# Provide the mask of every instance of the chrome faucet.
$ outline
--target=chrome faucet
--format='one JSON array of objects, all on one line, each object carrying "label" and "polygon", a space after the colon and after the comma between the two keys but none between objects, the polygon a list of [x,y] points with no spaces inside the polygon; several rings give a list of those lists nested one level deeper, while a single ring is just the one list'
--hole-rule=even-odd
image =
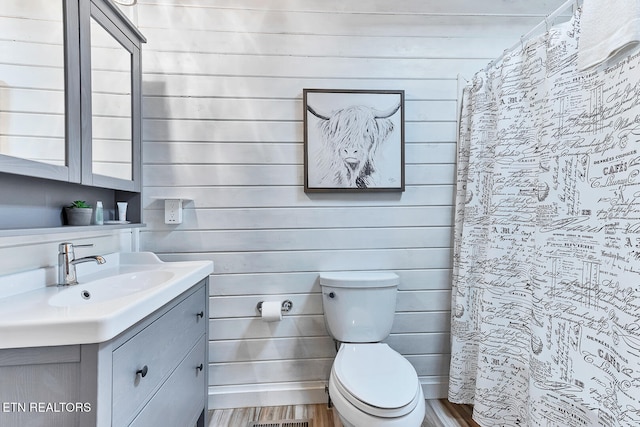
[{"label": "chrome faucet", "polygon": [[[58,263],[58,286],[65,286],[78,284],[75,265],[81,263],[93,261],[99,264],[103,264],[106,262],[105,258],[99,255],[94,255],[75,259],[74,246],[73,243],[65,242],[59,244]],[[94,244],[87,244],[85,245],[76,245],[75,247],[92,247]]]}]

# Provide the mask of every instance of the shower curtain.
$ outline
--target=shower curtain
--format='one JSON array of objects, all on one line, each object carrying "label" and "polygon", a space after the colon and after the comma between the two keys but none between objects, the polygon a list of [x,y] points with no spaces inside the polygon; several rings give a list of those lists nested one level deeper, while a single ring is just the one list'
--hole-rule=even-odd
[{"label": "shower curtain", "polygon": [[493,66],[477,73],[463,94],[459,136],[452,302],[452,344],[449,401],[474,404],[474,418],[482,427],[507,426],[580,427],[589,426],[640,426],[640,54],[634,53],[615,64],[578,73],[576,62],[581,17],[578,10],[571,20],[526,43]]}]

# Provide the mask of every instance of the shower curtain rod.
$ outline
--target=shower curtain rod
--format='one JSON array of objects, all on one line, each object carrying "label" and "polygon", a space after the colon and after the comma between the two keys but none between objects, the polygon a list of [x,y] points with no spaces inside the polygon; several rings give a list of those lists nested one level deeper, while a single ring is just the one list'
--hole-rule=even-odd
[{"label": "shower curtain rod", "polygon": [[541,22],[528,32],[520,37],[520,41],[509,48],[505,49],[499,57],[493,60],[486,66],[485,71],[486,71],[501,60],[503,59],[506,54],[513,51],[520,46],[523,46],[525,41],[532,37],[535,34],[544,26],[548,32],[552,23],[559,15],[571,7],[573,11],[580,7],[582,0],[568,0],[560,6],[553,12],[545,17],[543,21]]}]

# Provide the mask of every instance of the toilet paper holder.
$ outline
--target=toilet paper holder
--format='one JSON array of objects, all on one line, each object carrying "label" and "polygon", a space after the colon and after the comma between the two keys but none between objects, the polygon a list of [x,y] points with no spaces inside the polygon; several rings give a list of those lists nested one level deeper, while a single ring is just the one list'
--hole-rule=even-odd
[{"label": "toilet paper holder", "polygon": [[[284,313],[288,312],[292,309],[293,305],[293,304],[290,300],[286,300],[282,302],[281,311]],[[256,307],[256,309],[261,313],[262,311],[262,307],[263,301],[259,301]]]}]

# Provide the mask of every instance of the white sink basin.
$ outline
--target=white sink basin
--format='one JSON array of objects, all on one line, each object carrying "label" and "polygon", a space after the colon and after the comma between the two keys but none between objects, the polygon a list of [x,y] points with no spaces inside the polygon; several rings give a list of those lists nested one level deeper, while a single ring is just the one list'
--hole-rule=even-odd
[{"label": "white sink basin", "polygon": [[0,277],[0,348],[13,348],[101,343],[113,338],[147,316],[190,289],[213,272],[213,263],[209,261],[186,261],[164,262],[151,252],[117,253],[105,255],[106,264],[85,263],[77,265],[77,276],[79,284],[62,287],[54,285],[57,276],[44,268]]},{"label": "white sink basin", "polygon": [[49,299],[49,305],[59,307],[100,303],[124,297],[156,287],[161,286],[175,276],[174,272],[161,270],[144,270],[140,271],[116,275],[109,277],[92,281],[82,284],[70,286],[64,289]]}]

